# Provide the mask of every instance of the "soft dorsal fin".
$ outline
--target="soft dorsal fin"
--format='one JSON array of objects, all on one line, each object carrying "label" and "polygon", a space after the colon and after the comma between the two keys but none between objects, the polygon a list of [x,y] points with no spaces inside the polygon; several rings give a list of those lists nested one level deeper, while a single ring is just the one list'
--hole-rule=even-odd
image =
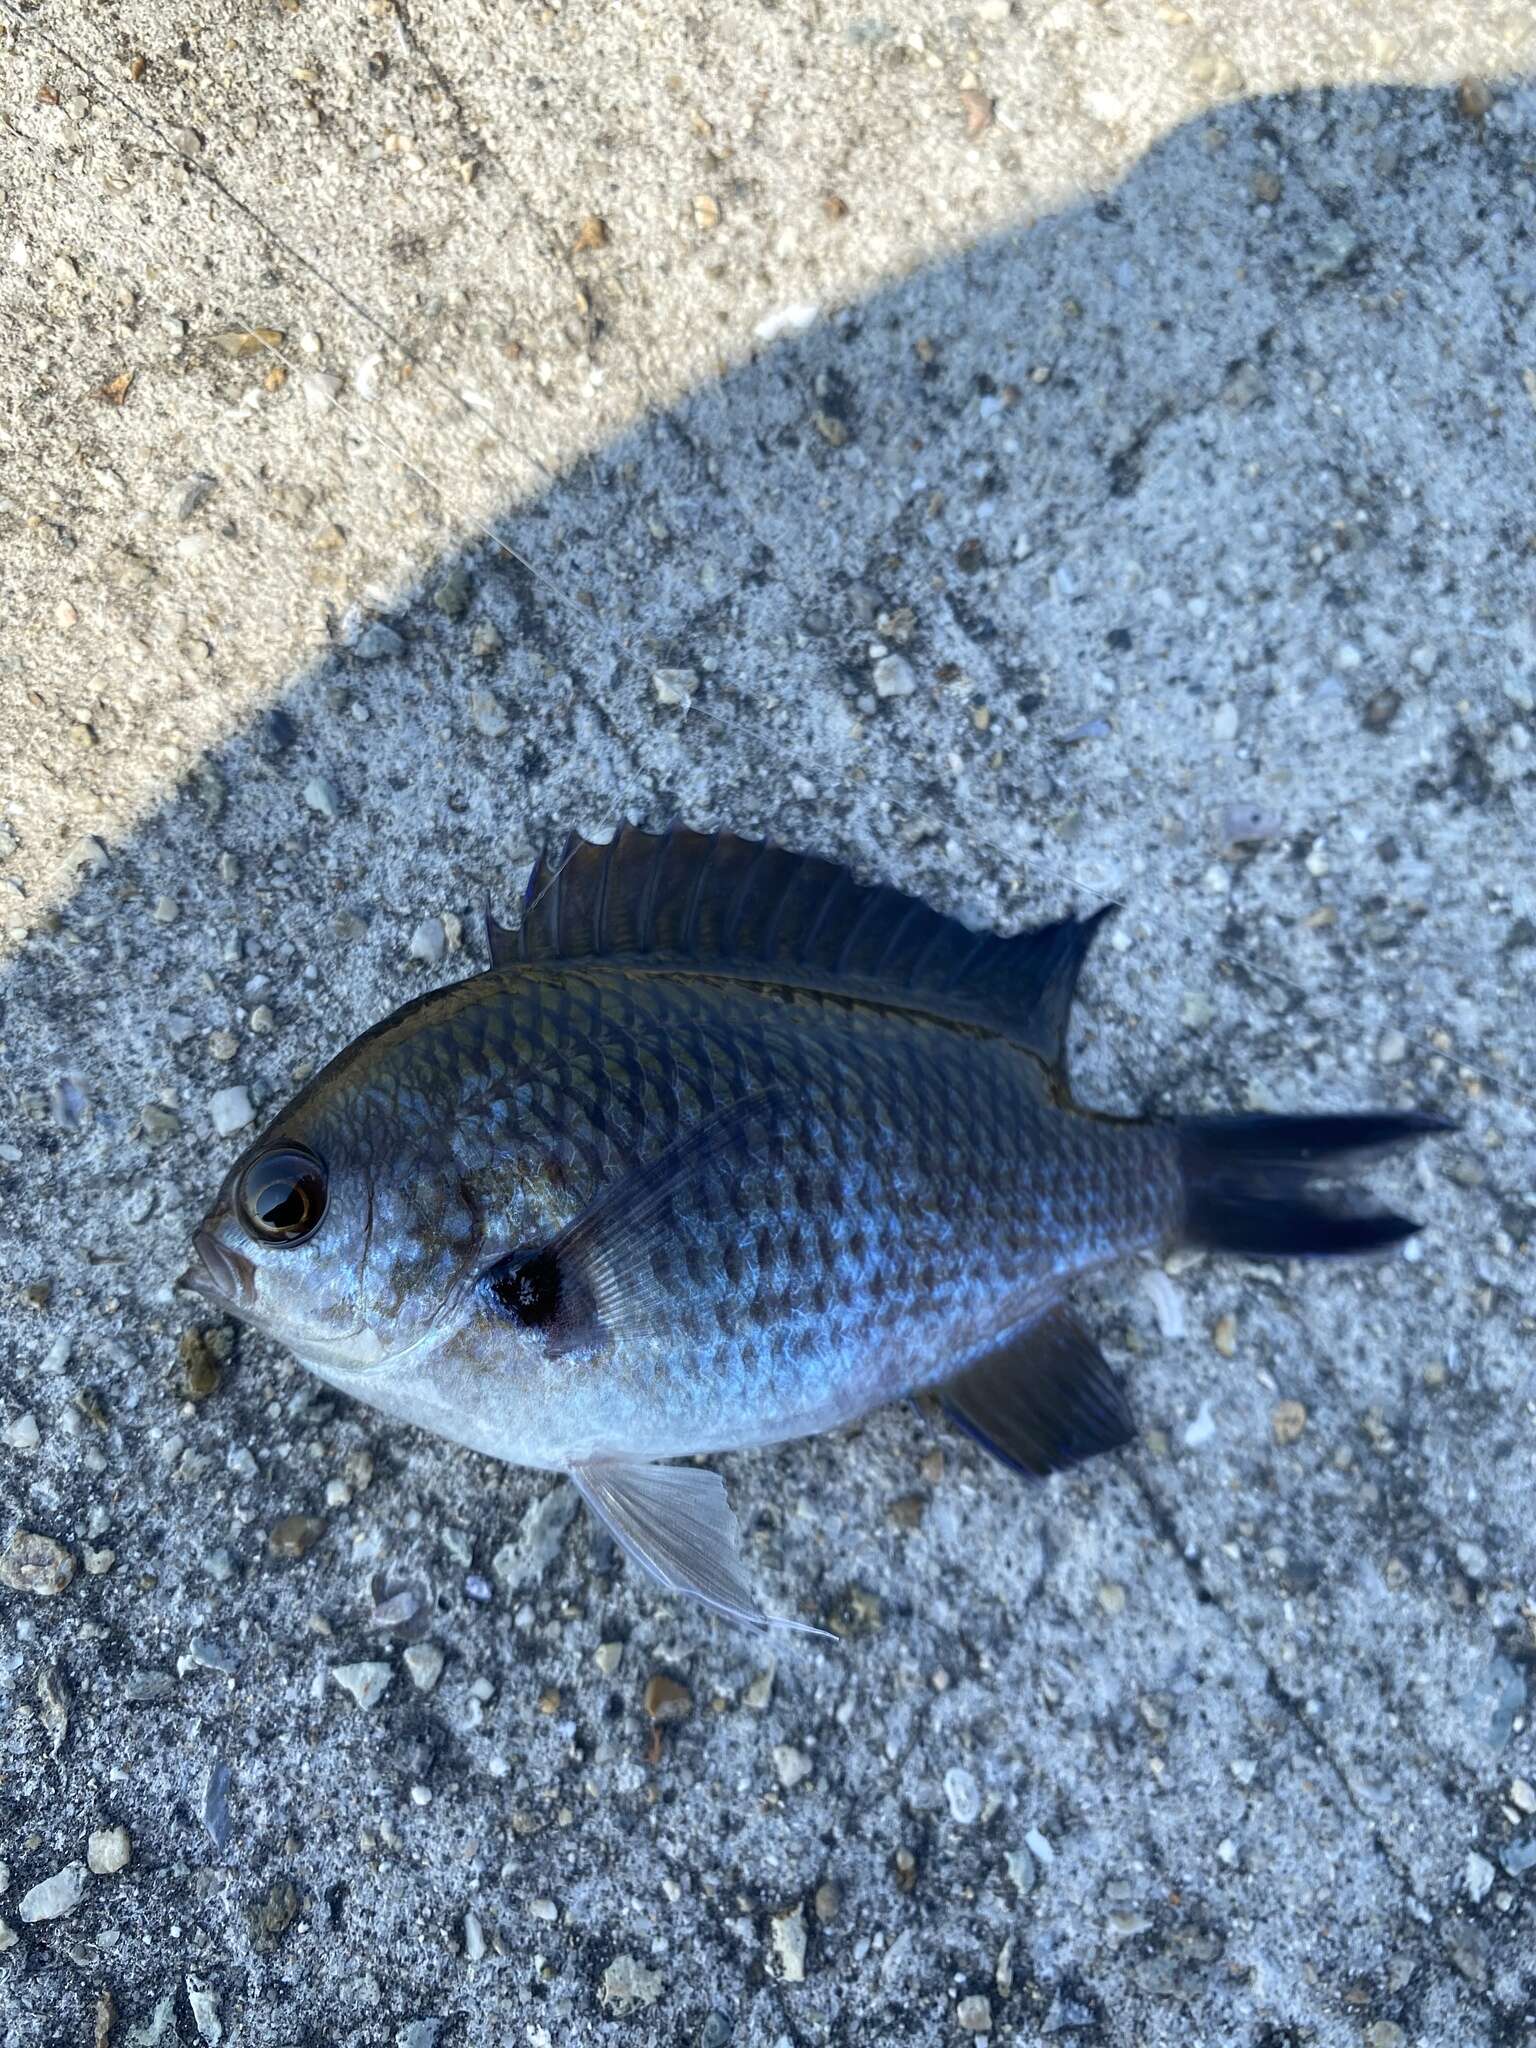
[{"label": "soft dorsal fin", "polygon": [[487,920],[493,965],[597,958],[669,966],[831,992],[856,993],[1003,1034],[1060,1068],[1073,991],[1092,936],[1113,905],[1082,919],[1069,917],[1011,938],[973,931],[893,888],[860,884],[835,863],[727,834],[707,835],[678,827],[656,836],[626,824],[606,846],[572,838],[555,861],[540,859],[528,881],[521,927],[513,933]]}]

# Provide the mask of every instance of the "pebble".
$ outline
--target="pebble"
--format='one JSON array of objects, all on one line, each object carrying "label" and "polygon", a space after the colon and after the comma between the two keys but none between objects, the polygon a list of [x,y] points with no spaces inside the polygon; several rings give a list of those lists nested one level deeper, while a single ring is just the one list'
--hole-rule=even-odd
[{"label": "pebble", "polygon": [[1027,1848],[1005,1851],[1005,1863],[1009,1880],[1021,1897],[1026,1896],[1033,1890],[1038,1874],[1035,1859]]},{"label": "pebble", "polygon": [[13,1534],[4,1552],[0,1554],[0,1583],[14,1591],[44,1598],[57,1596],[65,1590],[74,1575],[74,1561],[69,1552],[52,1539],[39,1533],[18,1529]]},{"label": "pebble", "polygon": [[952,1816],[959,1825],[970,1825],[980,1817],[982,1802],[980,1787],[972,1772],[962,1766],[952,1766],[944,1772],[943,1784],[945,1795]]},{"label": "pebble", "polygon": [[793,1907],[775,1914],[770,1923],[770,1937],[779,1977],[786,1983],[804,1982],[807,1945],[807,1935],[802,1904],[798,1903]]},{"label": "pebble", "polygon": [[308,372],[300,379],[300,387],[306,406],[310,411],[318,413],[325,412],[336,402],[343,382],[338,374],[327,372]]},{"label": "pebble", "polygon": [[467,609],[470,595],[470,579],[463,565],[455,565],[438,583],[432,593],[432,603],[441,615],[450,619],[460,618]]},{"label": "pebble", "polygon": [[972,2033],[981,2034],[990,2032],[992,2025],[992,2013],[989,1999],[983,1995],[970,1995],[960,2000],[956,2009],[956,2017],[961,2029]]},{"label": "pebble", "polygon": [[916,684],[911,662],[899,654],[886,654],[874,662],[872,672],[872,678],[876,694],[881,699],[905,698],[915,693]]},{"label": "pebble", "polygon": [[614,2016],[622,2018],[638,2009],[655,2003],[664,1987],[664,1980],[660,1973],[647,1967],[628,1952],[616,1956],[602,1974],[600,2000]]},{"label": "pebble", "polygon": [[775,1771],[781,1785],[786,1789],[791,1789],[805,1780],[813,1770],[813,1760],[802,1750],[790,1744],[778,1744],[773,1747],[772,1758]]},{"label": "pebble", "polygon": [[471,690],[469,697],[470,720],[476,731],[490,739],[501,738],[510,728],[510,720],[499,700],[492,692],[479,688]]},{"label": "pebble", "polygon": [[352,652],[361,661],[374,661],[398,656],[405,651],[406,642],[397,630],[377,620],[364,628],[353,643]]},{"label": "pebble", "polygon": [[1170,1278],[1158,1268],[1143,1272],[1140,1277],[1143,1290],[1150,1297],[1160,1334],[1166,1340],[1175,1341],[1183,1338],[1186,1333],[1186,1323],[1182,1297]]},{"label": "pebble", "polygon": [[1465,1883],[1468,1894],[1474,1903],[1481,1903],[1491,1889],[1496,1877],[1495,1865],[1480,1853],[1473,1851],[1467,1855],[1465,1871]]},{"label": "pebble", "polygon": [[643,1695],[643,1709],[652,1723],[663,1724],[674,1723],[686,1719],[692,1711],[692,1697],[687,1687],[665,1674],[655,1673],[647,1681]]},{"label": "pebble", "polygon": [[201,1816],[203,1827],[216,1848],[221,1852],[227,1847],[231,1830],[228,1796],[232,1780],[231,1770],[227,1763],[217,1759],[209,1765],[204,1782]]},{"label": "pebble", "polygon": [[577,253],[594,251],[607,246],[610,236],[609,226],[602,217],[593,214],[583,217],[578,225],[573,247]]},{"label": "pebble", "polygon": [[421,1693],[430,1693],[438,1682],[444,1667],[444,1652],[432,1643],[417,1643],[404,1650],[404,1661],[408,1673],[414,1685]]},{"label": "pebble", "polygon": [[446,934],[442,919],[435,917],[422,920],[415,928],[409,942],[409,956],[431,967],[440,965],[446,954]]},{"label": "pebble", "polygon": [[382,1697],[393,1677],[393,1668],[389,1663],[377,1661],[364,1661],[331,1668],[331,1677],[362,1709],[372,1709]]},{"label": "pebble", "polygon": [[1406,1058],[1409,1050],[1407,1038],[1400,1030],[1390,1029],[1381,1034],[1377,1047],[1377,1062],[1383,1066],[1393,1066],[1401,1064]]},{"label": "pebble", "polygon": [[249,1126],[254,1120],[254,1109],[247,1087],[233,1086],[214,1092],[209,1099],[209,1112],[216,1134],[224,1138]]},{"label": "pebble", "polygon": [[831,1924],[837,1917],[842,1904],[840,1888],[835,1881],[828,1879],[819,1885],[814,1896],[813,1905],[817,1921],[824,1925]]},{"label": "pebble", "polygon": [[464,1957],[467,1962],[476,1963],[484,1959],[487,1949],[482,1922],[474,1912],[467,1912],[463,1923]]},{"label": "pebble", "polygon": [[496,1552],[490,1569],[508,1594],[538,1585],[559,1553],[564,1537],[575,1515],[578,1497],[573,1486],[559,1483],[533,1501],[525,1511],[516,1537]]},{"label": "pebble", "polygon": [[168,506],[171,516],[179,521],[189,520],[206,503],[216,487],[216,479],[205,475],[191,475],[174,485],[169,495]]},{"label": "pebble", "polygon": [[1307,1411],[1304,1403],[1294,1399],[1280,1401],[1272,1410],[1270,1420],[1272,1434],[1276,1444],[1283,1447],[1296,1443],[1304,1432],[1307,1421]]},{"label": "pebble", "polygon": [[128,1829],[120,1824],[92,1831],[87,1841],[87,1863],[91,1872],[97,1875],[111,1875],[127,1868],[131,1860],[131,1840]]},{"label": "pebble", "polygon": [[1515,1778],[1511,1783],[1509,1795],[1512,1804],[1522,1813],[1528,1815],[1536,1815],[1536,1790],[1525,1778]]},{"label": "pebble", "polygon": [[688,709],[698,686],[698,677],[695,671],[682,668],[663,668],[655,671],[651,679],[658,704]]},{"label": "pebble", "polygon": [[4,1440],[10,1449],[23,1454],[30,1454],[37,1450],[41,1440],[39,1427],[34,1414],[29,1411],[16,1418],[8,1425],[4,1433]]},{"label": "pebble", "polygon": [[224,2029],[213,1993],[196,1979],[189,1976],[184,1980],[187,1999],[199,2037],[213,2048],[217,2048],[224,2038]]},{"label": "pebble", "polygon": [[1233,1315],[1227,1314],[1218,1319],[1212,1330],[1212,1341],[1219,1354],[1229,1359],[1235,1355],[1237,1344],[1237,1321]]},{"label": "pebble", "polygon": [[1199,1448],[1214,1438],[1216,1427],[1210,1402],[1202,1399],[1195,1418],[1183,1430],[1183,1442],[1187,1448]]},{"label": "pebble", "polygon": [[332,785],[325,779],[317,776],[309,779],[303,788],[302,799],[306,807],[329,822],[334,822],[340,813],[337,795]]},{"label": "pebble", "polygon": [[326,1525],[321,1518],[300,1514],[293,1514],[282,1518],[272,1526],[268,1536],[268,1551],[275,1558],[296,1559],[303,1558],[324,1533]]},{"label": "pebble", "polygon": [[34,1924],[66,1917],[78,1907],[84,1894],[87,1873],[85,1865],[74,1861],[50,1877],[33,1886],[19,1901],[19,1916],[25,1924]]},{"label": "pebble", "polygon": [[1237,736],[1239,725],[1238,711],[1234,703],[1226,702],[1218,707],[1212,719],[1211,730],[1213,739],[1219,742],[1229,742]]},{"label": "pebble", "polygon": [[693,199],[693,214],[696,225],[705,231],[712,230],[720,224],[721,210],[718,201],[710,194],[700,194]]},{"label": "pebble", "polygon": [[600,1673],[606,1677],[613,1677],[618,1670],[622,1659],[624,1645],[619,1642],[606,1642],[597,1646],[594,1652],[594,1661]]},{"label": "pebble", "polygon": [[478,659],[490,659],[500,652],[503,645],[502,634],[492,621],[482,619],[476,623],[471,633],[470,650]]},{"label": "pebble", "polygon": [[1124,1585],[1117,1582],[1105,1581],[1099,1587],[1097,1593],[1098,1603],[1105,1614],[1113,1618],[1123,1613],[1127,1603],[1127,1594]]}]

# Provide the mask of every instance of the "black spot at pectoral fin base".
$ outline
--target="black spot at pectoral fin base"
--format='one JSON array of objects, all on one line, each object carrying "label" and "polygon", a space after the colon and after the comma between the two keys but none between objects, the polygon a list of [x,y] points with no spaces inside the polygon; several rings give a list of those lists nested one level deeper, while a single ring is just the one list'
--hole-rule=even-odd
[{"label": "black spot at pectoral fin base", "polygon": [[1127,1444],[1136,1433],[1124,1395],[1093,1340],[1063,1303],[1057,1305],[941,1387],[941,1400],[954,1420],[1002,1462],[1027,1475],[1043,1477]]}]

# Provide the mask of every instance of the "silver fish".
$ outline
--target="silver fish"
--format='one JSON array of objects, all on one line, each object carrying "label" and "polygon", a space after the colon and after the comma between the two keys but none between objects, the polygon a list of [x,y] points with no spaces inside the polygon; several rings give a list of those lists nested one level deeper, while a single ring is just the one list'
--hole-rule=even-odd
[{"label": "silver fish", "polygon": [[317,1375],[379,1409],[499,1458],[564,1471],[624,1549],[664,1585],[736,1620],[763,1626],[718,1474],[659,1461],[826,1431],[917,1389],[935,1388],[954,1419],[1015,1470],[1044,1475],[1125,1443],[1134,1432],[1122,1392],[1064,1296],[1071,1277],[1131,1251],[1183,1241],[1257,1256],[1363,1252],[1395,1244],[1416,1227],[1398,1216],[1319,1200],[1312,1176],[1449,1125],[1426,1113],[1128,1120],[1079,1107],[1068,1088],[1063,1051],[1074,984],[1103,911],[1009,938],[972,932],[892,889],[860,886],[834,865],[730,837],[624,828],[606,847],[577,843],[535,871],[518,932],[491,925],[491,970],[408,1003],[333,1059],[237,1161],[198,1233],[188,1286],[285,1344]]}]

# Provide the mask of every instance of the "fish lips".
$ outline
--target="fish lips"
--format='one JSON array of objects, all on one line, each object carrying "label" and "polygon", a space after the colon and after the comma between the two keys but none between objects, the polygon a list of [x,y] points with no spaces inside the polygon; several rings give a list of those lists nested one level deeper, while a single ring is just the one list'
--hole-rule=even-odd
[{"label": "fish lips", "polygon": [[179,1278],[178,1286],[223,1307],[248,1308],[254,1300],[255,1270],[251,1262],[241,1254],[230,1249],[211,1231],[205,1227],[196,1232],[192,1244],[198,1260]]}]

